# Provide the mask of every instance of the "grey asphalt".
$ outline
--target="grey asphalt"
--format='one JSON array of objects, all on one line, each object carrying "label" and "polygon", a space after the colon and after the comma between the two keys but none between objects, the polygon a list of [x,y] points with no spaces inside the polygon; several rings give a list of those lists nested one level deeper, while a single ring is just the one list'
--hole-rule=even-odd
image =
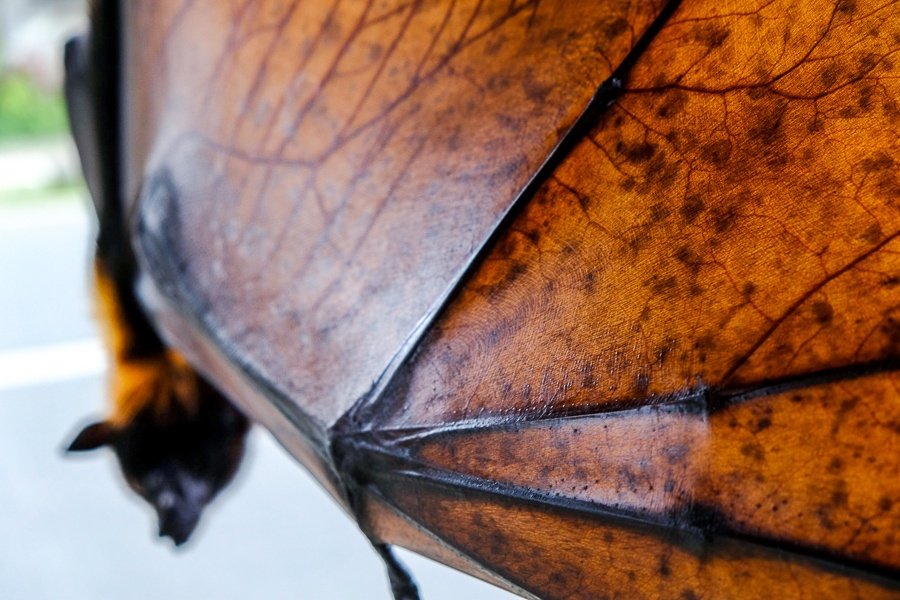
[{"label": "grey asphalt", "polygon": [[[104,401],[102,377],[90,374],[76,379],[0,390],[0,599],[133,600],[167,599],[389,599],[382,565],[349,518],[332,502],[307,473],[258,428],[252,435],[249,454],[237,482],[214,504],[190,543],[177,551],[156,536],[151,512],[125,490],[111,456],[104,452],[77,458],[63,458],[60,448],[80,423],[101,413]],[[86,292],[89,225],[85,204],[71,201],[40,204],[36,207],[0,206],[0,355],[55,343],[81,340],[95,336]],[[513,598],[510,594],[425,559],[401,552],[427,600]]]}]

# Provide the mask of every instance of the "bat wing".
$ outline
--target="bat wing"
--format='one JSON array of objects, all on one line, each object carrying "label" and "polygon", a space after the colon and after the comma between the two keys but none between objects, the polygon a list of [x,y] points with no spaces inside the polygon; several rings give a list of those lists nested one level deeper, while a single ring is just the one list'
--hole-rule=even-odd
[{"label": "bat wing", "polygon": [[898,119],[893,111],[899,91],[882,61],[899,47],[884,32],[900,28],[900,11],[836,5],[831,11],[797,11],[789,20],[768,19],[785,6],[748,3],[735,13],[718,13],[712,3],[684,3],[661,29],[630,71],[623,94],[602,115],[487,250],[377,402],[359,407],[346,441],[368,455],[373,530],[393,522],[382,536],[489,571],[496,582],[546,598],[651,597],[896,597],[900,570],[900,466],[896,449],[900,432],[900,348],[897,335],[900,214],[896,203]]},{"label": "bat wing", "polygon": [[291,2],[233,3],[175,0],[129,3],[124,12],[124,86],[127,91],[125,187],[139,256],[147,276],[142,295],[171,339],[319,474],[340,487],[330,464],[327,430],[408,352],[465,269],[554,148],[564,140],[594,93],[631,50],[661,8],[653,1],[602,3],[507,1],[305,3]]},{"label": "bat wing", "polygon": [[898,493],[896,453],[891,452],[897,435],[888,424],[898,419],[896,376],[883,373],[728,399],[714,407],[696,399],[574,416],[480,422],[355,436],[353,442],[365,457],[368,503],[361,522],[377,535],[516,591],[524,590],[540,598],[628,598],[761,597],[897,597],[896,499]]},{"label": "bat wing", "polygon": [[[656,597],[897,597],[900,577],[900,378],[900,178],[900,88],[894,75],[900,41],[900,10],[890,3],[701,2],[473,2],[299,6],[286,2],[259,12],[213,3],[134,3],[126,25],[142,32],[147,43],[131,45],[125,62],[135,96],[128,156],[138,250],[150,280],[147,297],[170,336],[350,505],[371,537],[407,546],[524,595],[551,598]],[[205,94],[185,93],[190,81],[202,81]]]}]

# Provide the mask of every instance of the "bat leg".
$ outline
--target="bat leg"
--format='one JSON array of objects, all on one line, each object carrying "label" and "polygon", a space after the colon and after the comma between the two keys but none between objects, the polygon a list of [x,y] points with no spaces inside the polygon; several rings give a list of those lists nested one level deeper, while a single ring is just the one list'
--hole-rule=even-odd
[{"label": "bat leg", "polygon": [[397,560],[388,544],[374,544],[374,547],[384,561],[387,570],[392,592],[395,600],[419,600],[420,598],[417,587],[411,575],[403,564]]}]

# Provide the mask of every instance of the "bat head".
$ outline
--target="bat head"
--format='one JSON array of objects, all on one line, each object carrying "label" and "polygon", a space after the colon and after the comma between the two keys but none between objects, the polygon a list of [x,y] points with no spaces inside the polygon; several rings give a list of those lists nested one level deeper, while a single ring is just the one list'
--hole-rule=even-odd
[{"label": "bat head", "polygon": [[241,461],[248,424],[248,420],[208,384],[199,379],[196,404],[189,411],[176,403],[168,403],[165,413],[160,413],[157,406],[150,405],[143,408],[124,426],[109,420],[92,423],[84,428],[69,445],[68,452],[81,452],[107,446],[114,450],[128,485],[154,507],[158,517],[160,537],[170,537],[176,546],[185,543],[198,524],[203,509],[232,479]]}]

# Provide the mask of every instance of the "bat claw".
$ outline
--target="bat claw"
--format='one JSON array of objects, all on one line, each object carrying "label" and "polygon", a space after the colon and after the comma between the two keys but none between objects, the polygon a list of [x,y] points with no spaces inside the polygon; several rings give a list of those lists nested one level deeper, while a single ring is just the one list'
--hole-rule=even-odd
[{"label": "bat claw", "polygon": [[388,545],[384,544],[375,544],[374,547],[384,561],[387,570],[393,596],[395,600],[420,600],[420,596],[415,582],[410,574],[403,564],[398,561]]}]

